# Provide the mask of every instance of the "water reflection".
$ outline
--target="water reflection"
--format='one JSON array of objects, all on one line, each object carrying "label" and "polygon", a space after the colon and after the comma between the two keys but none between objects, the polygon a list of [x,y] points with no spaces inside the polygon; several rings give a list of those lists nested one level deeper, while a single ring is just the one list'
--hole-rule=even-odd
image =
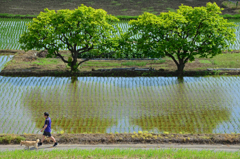
[{"label": "water reflection", "polygon": [[71,79],[71,83],[76,83],[74,82],[78,81],[78,77],[76,76],[72,76]]},{"label": "water reflection", "polygon": [[[47,77],[4,77],[0,76],[0,120],[1,122],[0,133],[36,133],[42,126],[44,121],[42,113],[46,111],[49,112],[53,122],[52,126],[54,131],[61,131],[77,133],[88,132],[130,132],[144,130],[159,132],[165,131],[172,132],[186,132],[205,133],[209,132],[214,133],[228,133],[235,132],[240,133],[240,76],[216,77],[184,77],[182,81],[174,77],[138,77],[134,78],[92,77],[67,78]],[[0,66],[2,66],[11,59],[6,56],[0,56]]]},{"label": "water reflection", "polygon": [[[109,127],[114,124],[116,124],[116,119],[114,119],[114,105],[104,105],[98,98],[99,102],[94,98],[94,94],[91,94],[88,88],[92,87],[92,88],[97,86],[81,82],[76,82],[72,83],[72,80],[70,83],[64,84],[60,86],[52,86],[43,88],[44,90],[36,88],[29,92],[26,97],[27,103],[26,107],[36,114],[33,118],[37,124],[39,128],[44,124],[37,119],[42,117],[42,112],[47,111],[50,113],[53,122],[52,126],[53,130],[59,131],[63,130],[66,132],[72,132],[76,133],[85,132],[106,132],[107,127]],[[36,96],[36,98],[33,97]]]},{"label": "water reflection", "polygon": [[200,133],[213,132],[222,122],[230,119],[231,111],[226,102],[229,99],[227,94],[222,91],[214,82],[200,78],[194,82],[193,78],[185,78],[185,82],[173,78],[167,81],[163,78],[99,78],[83,77],[74,82],[62,83],[58,85],[54,84],[53,86],[36,87],[27,92],[25,99],[28,103],[23,105],[35,115],[31,118],[37,123],[37,127],[41,127],[43,123],[39,119],[44,111],[49,111],[53,120],[53,130],[58,131],[63,130],[67,132],[79,132],[129,132],[141,130],[145,130],[159,132],[165,131],[172,132],[195,132]]}]

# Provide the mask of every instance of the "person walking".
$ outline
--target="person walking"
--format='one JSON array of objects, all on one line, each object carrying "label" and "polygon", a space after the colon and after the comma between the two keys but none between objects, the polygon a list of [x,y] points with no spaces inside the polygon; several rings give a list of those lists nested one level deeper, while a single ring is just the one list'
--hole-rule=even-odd
[{"label": "person walking", "polygon": [[38,143],[38,147],[42,145],[43,141],[44,141],[46,136],[50,137],[51,139],[54,143],[53,147],[57,146],[58,144],[55,139],[51,134],[51,118],[49,117],[49,113],[45,112],[44,115],[45,120],[46,118],[45,123],[42,129],[41,128],[41,132],[43,132],[42,140]]}]

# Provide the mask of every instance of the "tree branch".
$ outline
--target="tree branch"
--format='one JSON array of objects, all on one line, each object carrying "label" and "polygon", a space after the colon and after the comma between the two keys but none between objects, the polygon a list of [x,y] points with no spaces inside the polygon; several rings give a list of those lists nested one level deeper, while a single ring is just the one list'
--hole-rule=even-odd
[{"label": "tree branch", "polygon": [[86,59],[78,63],[78,66],[85,62],[90,60],[91,59],[87,58]]},{"label": "tree branch", "polygon": [[[61,58],[63,62],[67,63],[71,63],[67,61],[66,61],[62,55],[57,52],[54,52],[55,55]],[[48,50],[50,49],[45,46],[43,47],[47,50]]]},{"label": "tree branch", "polygon": [[190,56],[190,55],[184,60],[184,63],[185,65],[188,60]]},{"label": "tree branch", "polygon": [[[66,41],[64,42],[61,36],[60,40],[64,43],[66,42],[68,48],[72,53],[73,49],[73,48],[68,41],[68,39],[64,33],[63,36],[64,37]],[[70,47],[71,47],[71,48],[70,49]]]},{"label": "tree branch", "polygon": [[88,49],[87,48],[87,46],[83,48],[77,50],[77,52],[84,50]]},{"label": "tree branch", "polygon": [[66,63],[72,63],[67,61],[68,60],[65,60],[63,56],[57,52],[56,54],[55,52],[56,55],[62,59],[62,61],[64,61]]},{"label": "tree branch", "polygon": [[169,56],[171,59],[172,57],[172,59],[175,63],[176,65],[180,65],[179,64],[176,60],[173,55],[170,54],[165,51],[166,56]]},{"label": "tree branch", "polygon": [[202,19],[199,24],[197,28],[197,31],[192,41],[194,43],[195,43],[195,39],[199,33],[200,26],[201,26],[204,20],[206,20],[206,18],[204,19]]},{"label": "tree branch", "polygon": [[82,52],[78,52],[78,54],[82,54],[83,53],[91,50],[91,48],[92,50],[94,46],[93,44],[90,48],[86,48],[89,46],[87,44],[87,46],[81,49],[79,49],[80,51],[83,50]]}]

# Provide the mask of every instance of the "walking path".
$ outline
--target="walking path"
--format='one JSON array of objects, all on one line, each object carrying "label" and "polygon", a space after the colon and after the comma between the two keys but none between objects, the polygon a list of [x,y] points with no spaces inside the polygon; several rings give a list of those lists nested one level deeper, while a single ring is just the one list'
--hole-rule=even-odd
[{"label": "walking path", "polygon": [[[39,147],[39,150],[59,150],[78,149],[94,149],[98,148],[103,149],[113,149],[117,148],[124,149],[164,149],[175,148],[177,149],[182,148],[192,150],[207,150],[222,151],[226,151],[230,152],[239,151],[240,149],[240,145],[194,145],[190,145],[170,144],[124,144],[100,145],[93,145],[73,144],[69,145],[65,144],[61,144],[56,147],[53,148],[51,143],[51,145],[44,145]],[[24,148],[24,146],[16,145],[0,145],[0,151],[13,150],[23,150]],[[29,149],[31,150],[35,150],[34,146]]]}]

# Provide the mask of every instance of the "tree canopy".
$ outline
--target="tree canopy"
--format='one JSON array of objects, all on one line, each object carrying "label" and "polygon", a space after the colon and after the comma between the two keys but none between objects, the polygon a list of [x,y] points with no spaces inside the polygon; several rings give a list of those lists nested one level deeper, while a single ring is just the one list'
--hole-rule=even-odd
[{"label": "tree canopy", "polygon": [[[77,59],[80,54],[83,54],[91,50],[95,50],[94,53],[94,57],[99,57],[103,54],[107,53],[111,53],[118,44],[118,36],[111,36],[122,30],[114,22],[120,21],[116,17],[107,14],[107,12],[101,9],[95,9],[82,5],[74,10],[65,9],[57,11],[53,10],[46,9],[37,16],[37,18],[33,18],[33,21],[28,24],[28,30],[21,36],[19,41],[22,45],[20,47],[26,51],[33,49],[39,50],[45,48],[49,52],[48,57],[57,56],[61,58],[63,62],[67,63],[71,67],[71,71],[76,71],[79,65],[90,59],[88,58],[82,61],[78,61]],[[63,49],[67,48],[71,52],[71,56],[67,59],[58,52]]]},{"label": "tree canopy", "polygon": [[[145,12],[143,15],[139,16],[137,20],[133,20],[128,23],[132,26],[125,35],[128,39],[126,45],[136,42],[136,48],[144,52],[149,52],[157,57],[164,56],[168,56],[174,61],[178,68],[179,76],[183,76],[183,71],[185,64],[189,61],[193,61],[196,56],[208,58],[216,55],[221,53],[221,51],[228,48],[229,44],[233,44],[235,40],[235,30],[234,28],[235,24],[227,21],[227,20],[220,16],[222,9],[215,3],[207,3],[206,7],[193,7],[182,5],[178,8],[177,12],[170,12],[161,13],[160,16]],[[133,38],[136,34],[140,35],[140,38]]]}]

